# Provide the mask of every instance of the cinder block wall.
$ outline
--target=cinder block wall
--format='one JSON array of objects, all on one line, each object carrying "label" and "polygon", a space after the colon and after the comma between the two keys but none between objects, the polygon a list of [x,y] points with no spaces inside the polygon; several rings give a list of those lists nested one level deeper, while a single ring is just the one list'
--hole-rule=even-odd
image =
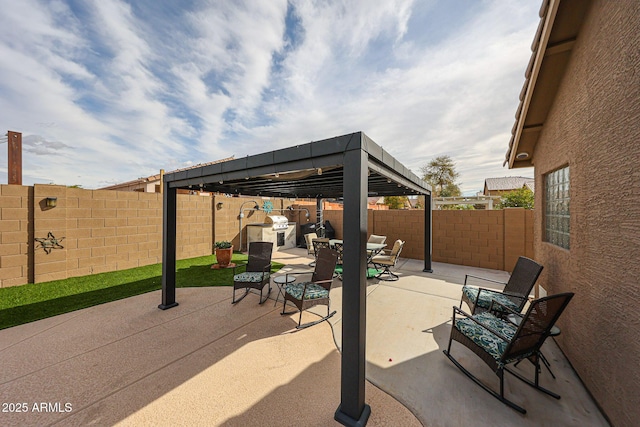
[{"label": "cinder block wall", "polygon": [[[432,232],[432,261],[511,271],[520,255],[534,258],[533,247],[533,211],[520,208],[509,208],[502,210],[473,210],[469,211],[453,210],[433,211]],[[396,239],[407,241],[401,256],[414,259],[424,259],[424,210],[369,210],[368,215],[368,234],[386,235],[389,248]],[[323,213],[325,220],[329,220],[336,230],[336,238],[342,239],[343,233],[343,210],[328,210]]]},{"label": "cinder block wall", "polygon": [[0,287],[20,285],[33,281],[33,273],[29,266],[32,262],[33,254],[32,248],[34,240],[33,235],[33,220],[30,214],[33,210],[33,187],[14,185],[0,185]]},{"label": "cinder block wall", "polygon": [[[50,185],[37,185],[33,187],[0,185],[0,287],[36,283],[96,273],[119,270],[161,262],[162,199],[161,194],[99,190],[86,190]],[[178,195],[177,257],[180,259],[212,254],[212,197]],[[47,253],[35,239],[49,239],[49,233],[60,243]],[[51,209],[46,206],[46,197],[57,197],[57,206]]]}]

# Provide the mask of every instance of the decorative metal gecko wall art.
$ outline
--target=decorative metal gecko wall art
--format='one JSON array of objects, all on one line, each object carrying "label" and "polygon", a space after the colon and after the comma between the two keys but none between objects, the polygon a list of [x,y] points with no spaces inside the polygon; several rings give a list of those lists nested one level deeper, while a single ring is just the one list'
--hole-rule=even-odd
[{"label": "decorative metal gecko wall art", "polygon": [[65,248],[59,243],[66,237],[58,238],[55,237],[52,232],[48,232],[47,238],[35,238],[35,241],[41,245],[36,247],[37,249],[42,247],[46,254],[50,254],[52,249],[61,249]]}]

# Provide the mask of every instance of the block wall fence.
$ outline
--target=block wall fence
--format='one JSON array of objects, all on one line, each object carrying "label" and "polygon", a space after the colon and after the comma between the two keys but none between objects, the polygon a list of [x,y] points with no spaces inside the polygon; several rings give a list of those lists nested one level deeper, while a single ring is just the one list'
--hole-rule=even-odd
[{"label": "block wall fence", "polygon": [[[78,189],[61,186],[36,184],[35,186],[0,185],[0,287],[37,283],[158,263],[162,262],[162,194],[152,193]],[[518,208],[487,211],[433,211],[433,261],[510,271],[520,255],[533,257],[533,212]],[[237,250],[240,246],[240,226],[239,211],[243,208],[242,239],[246,247],[246,224],[265,222],[266,212],[249,209],[256,203],[261,207],[265,201],[261,198],[186,195],[178,194],[177,259],[211,255],[214,241],[231,240]],[[424,210],[368,210],[368,233],[387,235],[387,243],[400,239],[407,241],[402,256],[407,258],[424,259]],[[275,214],[283,214],[299,225],[316,221],[316,201],[294,201],[287,199],[271,199]],[[342,237],[342,210],[324,210],[324,219],[330,221],[338,239]],[[53,247],[47,254],[40,243],[52,237],[59,241],[61,247]],[[57,207],[50,208],[45,204],[48,197],[57,197]],[[304,207],[311,214],[307,220]],[[296,210],[290,212],[285,209],[290,206]]]},{"label": "block wall fence", "polygon": [[[512,271],[519,256],[533,257],[533,211],[520,208],[509,208],[501,210],[440,210],[432,211],[432,261],[508,271]],[[400,257],[416,259],[424,259],[424,210],[369,210],[368,215],[368,234],[386,235],[389,248],[395,240],[400,239],[406,242]],[[324,211],[324,219],[329,220],[335,229],[337,238],[342,238],[342,211]]]},{"label": "block wall fence", "polygon": [[[126,192],[103,190],[85,190],[61,186],[36,184],[35,186],[0,185],[0,287],[42,282],[97,273],[120,270],[162,262],[162,195],[154,193]],[[212,200],[208,197],[178,195],[177,256],[180,259],[212,254]],[[47,253],[36,239],[47,239],[51,236],[58,240],[61,247],[54,247]],[[50,197],[57,197],[57,206],[52,208],[47,207],[46,199]]]}]

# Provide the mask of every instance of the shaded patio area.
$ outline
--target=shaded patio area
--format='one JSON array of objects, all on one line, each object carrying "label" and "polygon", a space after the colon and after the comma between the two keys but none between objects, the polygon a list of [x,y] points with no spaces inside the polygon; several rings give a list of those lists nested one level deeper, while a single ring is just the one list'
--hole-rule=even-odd
[{"label": "shaded patio area", "polygon": [[[269,301],[260,307],[254,294],[232,307],[230,287],[178,289],[181,305],[167,312],[156,309],[159,292],[155,292],[0,331],[0,355],[4,364],[0,379],[0,396],[3,402],[28,402],[27,413],[0,413],[0,425],[336,425],[332,417],[340,399],[340,356],[335,344],[341,342],[341,283],[336,280],[332,292],[332,308],[339,311],[330,321],[296,332],[297,315],[280,316],[281,305]],[[368,425],[470,425],[536,426],[543,425],[608,425],[553,340],[547,340],[543,349],[557,377],[555,381],[543,367],[541,384],[559,393],[563,399],[554,400],[507,375],[506,392],[529,411],[524,417],[494,399],[465,377],[442,353],[448,341],[452,305],[459,303],[462,280],[466,272],[504,279],[504,272],[434,263],[434,274],[423,273],[421,261],[401,259],[398,270],[401,278],[398,282],[367,281],[367,377],[366,400],[373,410]],[[467,349],[454,345],[452,350],[463,364],[492,385],[497,385],[497,377]],[[289,269],[308,269],[305,249],[293,249],[273,255]],[[46,412],[34,412],[33,404],[48,403]],[[523,363],[518,367],[529,373],[531,366]],[[65,404],[70,402],[72,410],[65,413]],[[311,321],[314,314],[304,313]]]}]

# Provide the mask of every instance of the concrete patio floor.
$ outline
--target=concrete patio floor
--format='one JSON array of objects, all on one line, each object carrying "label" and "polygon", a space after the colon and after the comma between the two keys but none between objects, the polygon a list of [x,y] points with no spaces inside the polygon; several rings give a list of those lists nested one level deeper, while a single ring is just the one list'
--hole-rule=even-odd
[{"label": "concrete patio floor", "polygon": [[[153,292],[0,331],[0,399],[12,412],[0,411],[0,425],[207,425],[301,425],[316,426],[337,425],[332,416],[340,401],[341,291],[342,283],[336,280],[331,294],[332,308],[339,311],[331,320],[301,331],[295,330],[298,315],[280,316],[281,302],[275,308],[272,300],[259,306],[257,294],[231,306],[231,288],[183,288],[177,290],[178,307],[165,311],[157,309],[161,293]],[[366,401],[373,407],[368,426],[460,426],[464,425],[537,426],[547,425],[604,426],[608,424],[553,340],[549,338],[543,347],[557,380],[543,368],[540,383],[563,396],[557,401],[506,375],[506,395],[529,411],[523,416],[499,402],[464,376],[441,352],[448,344],[452,306],[458,304],[465,272],[498,279],[508,277],[504,272],[434,263],[434,274],[423,273],[421,261],[401,259],[397,270],[402,278],[396,282],[369,281],[367,303],[367,376]],[[454,342],[452,354],[478,376],[497,388],[498,378],[470,351]],[[273,258],[286,264],[285,270],[308,270],[305,250],[295,249],[276,253]],[[523,362],[518,368],[530,373],[531,365]],[[303,320],[313,320],[315,314],[304,312]],[[25,412],[15,412],[23,403],[27,403]],[[311,309],[326,314],[326,306]]]}]

